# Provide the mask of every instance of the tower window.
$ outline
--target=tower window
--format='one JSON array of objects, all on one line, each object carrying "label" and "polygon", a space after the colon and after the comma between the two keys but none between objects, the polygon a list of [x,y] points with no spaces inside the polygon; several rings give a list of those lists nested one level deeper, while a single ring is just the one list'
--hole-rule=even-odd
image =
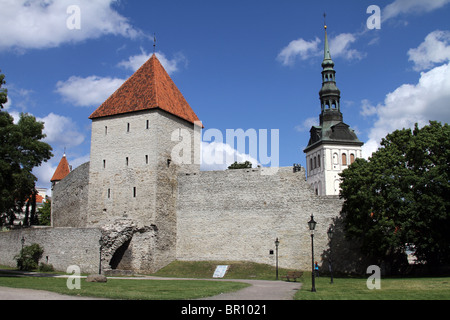
[{"label": "tower window", "polygon": [[105,135],[109,134],[108,133],[108,128],[109,127],[105,126]]},{"label": "tower window", "polygon": [[130,123],[127,123],[127,132],[130,132]]},{"label": "tower window", "polygon": [[354,154],[350,154],[350,162],[351,164],[355,162],[355,155]]},{"label": "tower window", "polygon": [[150,126],[149,120],[146,120],[146,129],[149,129],[149,124]]},{"label": "tower window", "polygon": [[134,187],[133,190],[133,197],[136,198],[137,192],[136,187]]},{"label": "tower window", "polygon": [[108,199],[112,198],[111,197],[111,189],[108,189],[107,196],[108,194]]},{"label": "tower window", "polygon": [[319,169],[321,167],[320,154],[317,158],[318,164]]},{"label": "tower window", "polygon": [[130,158],[126,157],[126,166],[129,166],[129,159]]},{"label": "tower window", "polygon": [[147,165],[149,162],[149,156],[147,155],[145,155],[145,161]]},{"label": "tower window", "polygon": [[103,167],[105,170],[106,166],[106,160],[103,160]]}]

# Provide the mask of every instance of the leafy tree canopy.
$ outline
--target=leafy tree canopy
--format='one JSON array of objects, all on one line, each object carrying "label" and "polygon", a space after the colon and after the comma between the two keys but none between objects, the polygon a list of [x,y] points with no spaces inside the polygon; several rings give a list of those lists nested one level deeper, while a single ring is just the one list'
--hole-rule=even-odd
[{"label": "leafy tree canopy", "polygon": [[239,169],[252,168],[252,163],[248,161],[243,162],[245,163],[241,163],[235,162],[227,168],[230,169]]},{"label": "leafy tree canopy", "polygon": [[382,140],[381,147],[369,160],[358,159],[346,170],[341,173],[341,196],[344,200],[342,213],[347,237],[360,242],[362,251],[377,260],[394,262],[400,255],[404,254],[406,244],[414,244],[415,254],[419,261],[427,262],[431,266],[450,261],[450,125],[431,121],[427,126],[420,129],[416,123],[414,130],[408,129],[398,130],[388,135]]},{"label": "leafy tree canopy", "polygon": [[[2,85],[6,84],[5,79],[4,81],[5,76],[4,74],[0,74],[0,110],[4,108],[4,103],[5,105],[8,100],[7,99],[7,89],[2,89]],[[1,69],[0,71],[1,73]]]},{"label": "leafy tree canopy", "polygon": [[45,125],[41,122],[38,122],[34,116],[22,113],[16,125],[12,116],[8,113],[4,111],[0,111],[0,214],[6,215],[6,219],[1,219],[0,224],[5,220],[12,224],[15,218],[15,213],[20,213],[25,203],[35,191],[35,183],[37,179],[32,173],[33,168],[39,166],[44,162],[48,161],[53,155],[51,146],[41,140],[45,138],[43,131]]}]

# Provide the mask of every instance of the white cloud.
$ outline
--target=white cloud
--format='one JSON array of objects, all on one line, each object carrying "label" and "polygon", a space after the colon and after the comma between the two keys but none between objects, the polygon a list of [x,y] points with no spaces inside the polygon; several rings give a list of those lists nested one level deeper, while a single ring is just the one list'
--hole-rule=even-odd
[{"label": "white cloud", "polygon": [[364,54],[355,49],[350,48],[351,44],[357,40],[354,34],[348,33],[342,33],[335,37],[330,39],[330,50],[333,57],[342,57],[348,60],[355,60],[353,59],[359,60],[363,58]]},{"label": "white cloud", "polygon": [[[286,66],[290,66],[294,64],[297,59],[306,60],[315,57],[323,56],[323,49],[320,45],[322,41],[316,37],[315,40],[307,41],[301,38],[290,42],[289,45],[282,49],[277,58],[277,60]],[[355,35],[350,33],[342,33],[334,37],[329,37],[329,44],[332,58],[337,58],[341,57],[347,60],[361,60],[365,55],[356,49],[351,48],[351,46],[357,39]]]},{"label": "white cloud", "polygon": [[85,139],[84,135],[78,131],[77,125],[69,118],[51,113],[43,118],[37,118],[37,122],[38,121],[44,122],[44,128],[43,132],[46,134],[46,138],[43,140],[53,146],[72,147],[77,146],[83,143]]},{"label": "white cloud", "polygon": [[[412,128],[416,122],[421,126],[425,125],[431,120],[435,120],[446,123],[450,122],[450,110],[448,102],[450,99],[450,63],[446,63],[420,74],[420,78],[417,84],[404,84],[386,96],[384,103],[373,107],[368,100],[363,100],[361,115],[365,116],[376,115],[378,119],[370,130],[369,135],[369,141],[365,143],[363,150],[364,156],[368,157],[378,148],[382,138],[388,134],[398,129]],[[450,60],[448,53],[450,49],[449,36],[449,32],[435,31],[428,35],[418,48],[409,50],[410,61],[414,61],[416,69],[422,69],[436,63]],[[432,48],[436,44],[439,53]]]},{"label": "white cloud", "polygon": [[320,51],[319,46],[321,40],[316,37],[316,39],[311,41],[307,41],[301,38],[296,40],[291,41],[288,46],[283,49],[279,54],[277,58],[282,64],[287,66],[289,65],[293,65],[296,59],[299,58],[302,60],[305,60],[311,57],[317,56]]},{"label": "white cloud", "polygon": [[414,64],[414,70],[419,71],[425,70],[430,68],[438,63],[442,63],[446,62],[450,60],[450,31],[443,31],[437,30],[427,35],[424,42],[417,48],[411,49],[408,52],[410,62],[411,60]]},{"label": "white cloud", "polygon": [[97,106],[101,104],[123,84],[126,79],[111,78],[107,77],[90,76],[86,78],[76,77],[78,76],[72,76],[66,81],[59,81],[56,86],[56,92],[62,95],[63,98],[76,106],[86,107]]},{"label": "white cloud", "polygon": [[371,116],[377,113],[377,108],[371,104],[369,100],[365,99],[360,103],[362,103],[361,108],[360,114],[365,117]]},{"label": "white cloud", "polygon": [[312,126],[317,126],[318,124],[318,118],[316,117],[313,117],[305,119],[300,125],[299,125],[295,127],[296,130],[300,132],[306,132],[311,130]]},{"label": "white cloud", "polygon": [[[0,39],[0,50],[13,48],[22,50],[31,49],[38,49],[56,47],[64,43],[70,43],[93,39],[109,34],[118,35],[129,38],[135,38],[144,34],[132,26],[127,20],[111,7],[119,0],[60,0],[56,1],[48,0],[2,0],[0,14],[0,28],[2,32]],[[81,28],[72,30],[67,26],[67,20],[73,15],[68,13],[68,8],[73,5],[77,5],[80,11],[79,19]]]},{"label": "white cloud", "polygon": [[442,7],[449,3],[450,3],[450,0],[397,0],[392,3],[388,5],[383,9],[381,17],[382,17],[382,21],[386,21],[390,19],[394,18],[402,14],[420,13],[433,11]]},{"label": "white cloud", "polygon": [[[160,52],[156,52],[156,56],[161,63],[164,68],[168,73],[169,75],[179,70],[179,64],[187,61],[184,55],[180,53],[175,54],[174,59],[168,59],[164,53]],[[148,53],[143,49],[141,47],[141,54],[129,57],[129,59],[119,63],[118,66],[123,67],[130,70],[134,72],[138,70],[152,55],[152,53]]]},{"label": "white cloud", "polygon": [[383,138],[389,133],[401,128],[412,128],[416,122],[421,126],[426,125],[429,120],[436,120],[442,122],[450,122],[450,110],[448,102],[450,99],[450,63],[435,68],[427,72],[422,73],[418,83],[414,85],[410,84],[404,84],[386,96],[384,103],[377,106],[375,114],[379,118],[369,132],[369,141],[365,143],[363,150],[364,156],[368,157],[378,148],[382,138]]},{"label": "white cloud", "polygon": [[200,167],[202,171],[214,171],[225,170],[232,164],[236,161],[240,163],[247,161],[251,162],[253,167],[255,167],[259,164],[257,160],[249,155],[241,153],[234,149],[229,145],[225,143],[218,142],[214,142],[208,143],[203,141],[201,147],[201,152],[202,158]]}]

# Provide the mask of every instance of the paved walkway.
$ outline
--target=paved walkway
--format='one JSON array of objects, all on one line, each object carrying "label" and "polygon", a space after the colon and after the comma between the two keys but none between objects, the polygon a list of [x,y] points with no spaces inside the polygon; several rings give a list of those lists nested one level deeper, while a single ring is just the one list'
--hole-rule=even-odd
[{"label": "paved walkway", "polygon": [[[150,280],[197,280],[220,281],[231,281],[249,283],[251,286],[232,293],[226,293],[211,297],[200,299],[201,300],[292,300],[294,295],[301,287],[301,283],[297,282],[274,281],[254,280],[246,280],[238,279],[234,280],[228,279],[195,279],[165,278],[148,276],[142,277],[109,277],[112,279]],[[20,289],[0,287],[0,300],[105,300],[103,299],[63,295],[46,291],[26,289]],[[19,276],[21,275],[41,277],[39,276],[67,278],[67,275],[57,276],[45,274],[22,272],[7,270],[10,273],[15,273]]]},{"label": "paved walkway", "polygon": [[294,295],[301,287],[301,283],[297,282],[274,281],[252,280],[232,280],[235,281],[242,282],[251,284],[251,286],[238,291],[201,299],[199,300],[292,300]]}]

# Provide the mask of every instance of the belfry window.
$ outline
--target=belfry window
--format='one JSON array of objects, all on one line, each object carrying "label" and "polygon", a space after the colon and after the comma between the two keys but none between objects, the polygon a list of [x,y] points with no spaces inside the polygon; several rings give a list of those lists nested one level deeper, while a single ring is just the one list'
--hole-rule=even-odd
[{"label": "belfry window", "polygon": [[127,123],[127,133],[131,132],[130,131],[130,123]]}]

